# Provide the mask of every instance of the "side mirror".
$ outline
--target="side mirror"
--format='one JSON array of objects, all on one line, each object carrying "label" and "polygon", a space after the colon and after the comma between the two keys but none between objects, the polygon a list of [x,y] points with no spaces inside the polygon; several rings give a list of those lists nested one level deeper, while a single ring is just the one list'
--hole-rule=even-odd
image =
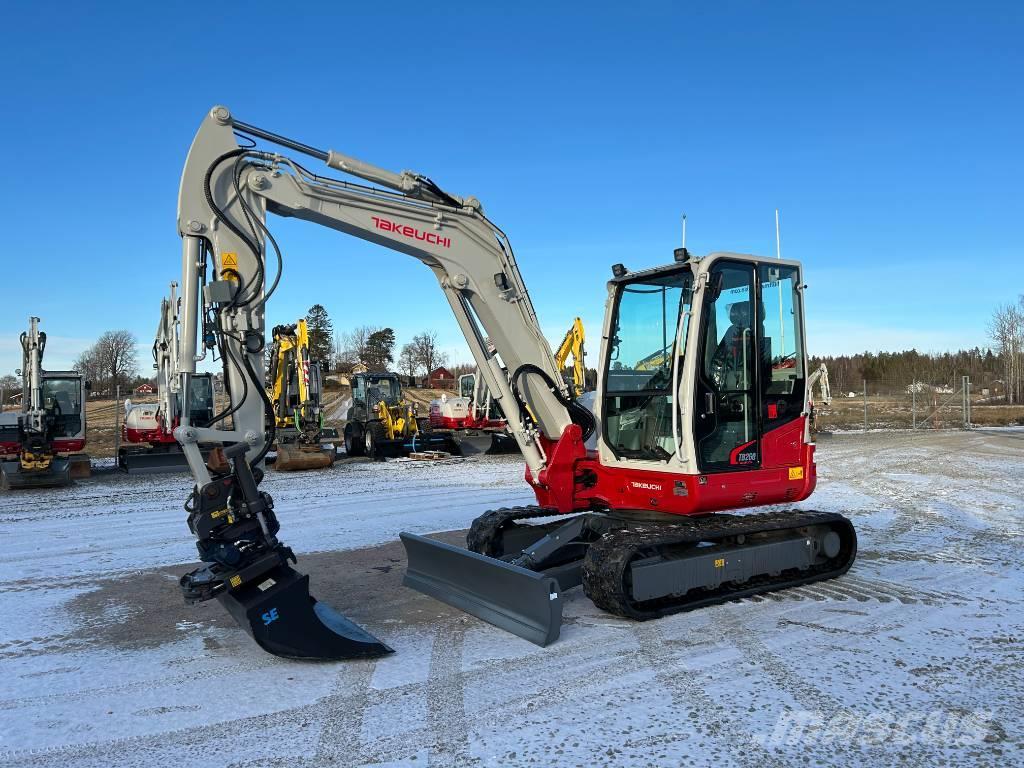
[{"label": "side mirror", "polygon": [[88,392],[92,390],[92,385],[91,381],[87,380],[86,380],[84,384],[84,389]]},{"label": "side mirror", "polygon": [[723,273],[718,272],[712,275],[708,288],[709,294],[707,298],[708,302],[716,302],[721,295],[723,289],[724,279]]}]

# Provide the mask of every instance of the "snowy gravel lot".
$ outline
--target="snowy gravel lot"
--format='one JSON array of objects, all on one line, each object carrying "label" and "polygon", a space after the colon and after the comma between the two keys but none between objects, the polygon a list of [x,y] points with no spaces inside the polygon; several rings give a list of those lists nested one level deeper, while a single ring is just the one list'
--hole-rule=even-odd
[{"label": "snowy gravel lot", "polygon": [[183,606],[175,583],[196,553],[181,508],[190,481],[183,475],[137,477],[103,474],[64,490],[0,494],[0,766],[431,766],[464,765],[609,766],[960,765],[1024,765],[1024,578],[1024,430],[826,436],[819,444],[820,489],[803,507],[847,513],[860,536],[860,556],[847,576],[829,582],[638,625],[602,614],[576,590],[567,595],[561,640],[544,650],[401,587],[402,555],[397,533],[457,531],[485,509],[530,501],[519,458],[482,458],[438,464],[343,464],[316,475],[269,474],[265,487],[275,496],[284,536],[312,577],[313,592],[394,646],[398,653],[377,661],[314,664],[285,661],[263,653],[215,604]]}]

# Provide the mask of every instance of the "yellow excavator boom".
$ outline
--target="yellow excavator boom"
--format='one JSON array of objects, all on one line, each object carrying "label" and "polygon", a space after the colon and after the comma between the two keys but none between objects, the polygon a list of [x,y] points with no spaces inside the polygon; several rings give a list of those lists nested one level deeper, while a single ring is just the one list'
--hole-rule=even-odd
[{"label": "yellow excavator boom", "polygon": [[573,388],[575,397],[580,397],[585,391],[585,355],[584,351],[585,333],[581,318],[576,317],[572,325],[567,332],[554,356],[555,361],[560,371],[564,369],[567,360],[571,355],[573,362]]}]

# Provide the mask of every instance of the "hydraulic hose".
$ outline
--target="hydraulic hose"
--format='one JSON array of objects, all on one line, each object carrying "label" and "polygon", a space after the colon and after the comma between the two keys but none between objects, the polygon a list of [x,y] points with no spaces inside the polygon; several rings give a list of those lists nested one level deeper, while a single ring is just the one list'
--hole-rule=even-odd
[{"label": "hydraulic hose", "polygon": [[512,392],[521,406],[525,411],[525,403],[521,394],[518,390],[517,382],[520,376],[526,373],[537,375],[543,379],[551,392],[555,397],[568,411],[571,421],[581,427],[583,440],[586,441],[594,432],[596,428],[596,420],[594,414],[580,404],[573,398],[566,397],[548,373],[539,367],[531,363],[525,363],[518,367],[510,378]]}]

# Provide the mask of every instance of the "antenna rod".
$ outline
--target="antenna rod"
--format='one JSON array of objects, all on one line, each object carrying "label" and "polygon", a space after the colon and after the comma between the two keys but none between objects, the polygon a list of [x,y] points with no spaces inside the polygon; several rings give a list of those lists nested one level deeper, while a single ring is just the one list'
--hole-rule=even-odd
[{"label": "antenna rod", "polygon": [[687,217],[684,211],[682,215],[682,246],[685,250],[686,244],[686,221]]},{"label": "antenna rod", "polygon": [[781,259],[780,229],[779,218],[779,210],[777,207],[775,210],[776,240],[777,252],[777,258]]},{"label": "antenna rod", "polygon": [[[780,340],[781,346],[780,355],[780,359],[785,358],[785,323],[783,315],[783,297],[781,276],[781,272],[778,282],[779,302],[780,332]],[[780,234],[779,209],[776,207],[775,212],[776,235],[777,259],[781,259],[781,245]]]}]

